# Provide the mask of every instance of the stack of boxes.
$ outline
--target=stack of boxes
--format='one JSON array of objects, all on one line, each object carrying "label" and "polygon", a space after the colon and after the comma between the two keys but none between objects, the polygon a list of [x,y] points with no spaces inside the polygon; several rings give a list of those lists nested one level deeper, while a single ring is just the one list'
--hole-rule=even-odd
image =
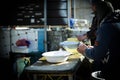
[{"label": "stack of boxes", "polygon": [[[1,43],[0,48],[0,55],[5,56],[9,56],[9,52],[13,51],[11,52],[29,53],[32,52],[37,52],[39,51],[44,52],[44,36],[45,38],[44,33],[44,29],[31,29],[19,30],[13,29],[9,30],[5,29],[7,30],[1,30],[0,33],[0,45]],[[26,40],[30,41],[30,46],[28,47],[17,47],[16,45],[16,41],[21,39],[28,39]]]}]

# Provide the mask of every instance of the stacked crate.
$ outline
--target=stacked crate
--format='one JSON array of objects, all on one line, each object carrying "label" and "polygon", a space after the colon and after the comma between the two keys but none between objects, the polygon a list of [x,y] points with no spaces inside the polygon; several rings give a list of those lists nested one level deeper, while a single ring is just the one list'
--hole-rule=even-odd
[{"label": "stacked crate", "polygon": [[44,29],[27,29],[23,30],[9,29],[7,28],[5,29],[6,28],[0,30],[0,56],[4,56],[8,57],[9,56],[9,52],[15,52],[15,50],[17,46],[16,47],[16,42],[21,39],[28,39],[26,40],[30,41],[30,45],[27,49],[25,53],[34,52],[39,52],[37,51],[43,52],[45,51],[44,46],[44,38],[45,40],[44,36],[45,37],[44,33]]}]

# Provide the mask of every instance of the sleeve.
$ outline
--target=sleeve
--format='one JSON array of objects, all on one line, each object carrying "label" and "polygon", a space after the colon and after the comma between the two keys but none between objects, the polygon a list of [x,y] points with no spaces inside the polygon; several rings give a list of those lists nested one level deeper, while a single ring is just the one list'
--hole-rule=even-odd
[{"label": "sleeve", "polygon": [[110,26],[112,25],[106,24],[102,24],[101,27],[99,27],[97,31],[97,35],[95,43],[94,48],[90,49],[86,49],[85,51],[85,55],[90,58],[94,60],[99,60],[103,59],[107,52],[108,52],[109,48],[109,44],[111,39],[111,33],[112,35],[111,30]]}]

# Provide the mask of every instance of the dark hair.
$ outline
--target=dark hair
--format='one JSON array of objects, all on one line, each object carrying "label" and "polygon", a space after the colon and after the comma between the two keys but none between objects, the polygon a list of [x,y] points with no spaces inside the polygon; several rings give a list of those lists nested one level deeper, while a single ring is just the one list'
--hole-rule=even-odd
[{"label": "dark hair", "polygon": [[100,2],[105,0],[90,0],[91,4],[94,5],[98,4]]},{"label": "dark hair", "polygon": [[100,2],[96,4],[95,3],[96,9],[96,13],[99,20],[100,23],[102,19],[110,14],[112,14],[114,11],[114,9],[111,3],[110,2],[102,1]]}]

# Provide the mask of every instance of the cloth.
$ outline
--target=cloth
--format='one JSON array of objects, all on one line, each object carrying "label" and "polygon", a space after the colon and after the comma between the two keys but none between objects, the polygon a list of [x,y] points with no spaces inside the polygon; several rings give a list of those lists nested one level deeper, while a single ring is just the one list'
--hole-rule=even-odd
[{"label": "cloth", "polygon": [[31,42],[26,39],[20,39],[16,41],[16,45],[19,46],[25,46],[29,47],[30,43]]}]

